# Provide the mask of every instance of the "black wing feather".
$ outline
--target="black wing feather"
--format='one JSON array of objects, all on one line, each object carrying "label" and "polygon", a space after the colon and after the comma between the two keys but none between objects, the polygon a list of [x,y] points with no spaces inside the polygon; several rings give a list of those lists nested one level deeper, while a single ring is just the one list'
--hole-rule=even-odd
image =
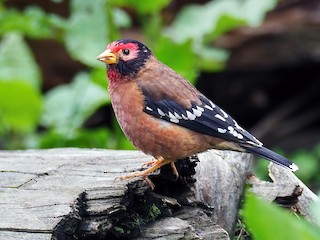
[{"label": "black wing feather", "polygon": [[165,99],[154,101],[150,96],[145,96],[145,105],[144,112],[158,118],[165,120],[194,131],[234,142],[238,144],[248,152],[265,158],[282,166],[294,171],[299,168],[289,160],[282,156],[262,146],[262,143],[247,131],[238,125],[234,119],[220,108],[214,104],[204,96],[199,96],[201,103],[200,105],[192,104],[192,108],[186,109],[181,105],[173,100]]},{"label": "black wing feather", "polygon": [[[199,96],[201,103],[199,106],[193,103],[191,108],[187,109],[173,100],[167,99],[162,99],[155,102],[150,96],[145,96],[145,106],[144,111],[149,114],[156,117],[200,133],[222,138],[228,140],[239,143],[241,145],[251,145],[260,146],[263,144],[259,141],[247,131],[240,127],[232,117],[224,112],[221,108],[212,103],[210,100],[203,96]],[[178,115],[178,117],[171,117],[174,115]]]}]

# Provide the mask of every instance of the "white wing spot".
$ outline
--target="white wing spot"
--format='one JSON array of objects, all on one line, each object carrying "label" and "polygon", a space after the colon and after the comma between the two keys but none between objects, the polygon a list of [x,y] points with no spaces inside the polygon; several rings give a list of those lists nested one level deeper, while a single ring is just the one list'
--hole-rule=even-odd
[{"label": "white wing spot", "polygon": [[235,137],[237,137],[238,133],[236,132],[232,126],[228,126],[229,133]]},{"label": "white wing spot", "polygon": [[204,111],[204,108],[197,106],[196,105],[197,109],[198,110],[202,112]]},{"label": "white wing spot", "polygon": [[205,105],[204,107],[212,111],[213,111],[213,108],[208,105]]},{"label": "white wing spot", "polygon": [[255,141],[256,141],[256,145],[261,146],[264,144],[258,140],[258,139],[253,136],[252,136]]},{"label": "white wing spot", "polygon": [[240,126],[239,125],[234,119],[233,121],[236,128],[242,131],[246,131]]},{"label": "white wing spot", "polygon": [[222,121],[226,121],[226,119],[219,114],[216,114],[215,116],[216,118],[221,120]]},{"label": "white wing spot", "polygon": [[188,119],[191,120],[195,120],[196,116],[189,111],[186,111]]},{"label": "white wing spot", "polygon": [[226,133],[227,130],[222,128],[217,128],[217,131],[220,133]]},{"label": "white wing spot", "polygon": [[183,115],[181,115],[184,120],[189,120],[187,116],[186,118],[186,116],[182,114]]},{"label": "white wing spot", "polygon": [[225,118],[228,118],[228,115],[224,110],[220,109],[221,113],[223,114]]},{"label": "white wing spot", "polygon": [[211,101],[208,102],[211,104],[212,108],[215,108],[215,104]]},{"label": "white wing spot", "polygon": [[238,138],[239,139],[243,139],[243,135],[236,131],[232,126],[228,126],[229,133],[233,135],[233,136]]},{"label": "white wing spot", "polygon": [[192,111],[193,109],[193,113],[196,117],[200,117],[202,114],[203,113],[199,110],[193,108]]},{"label": "white wing spot", "polygon": [[179,123],[179,120],[176,118],[171,118],[169,119],[171,122],[178,123]]},{"label": "white wing spot", "polygon": [[151,111],[153,111],[153,109],[147,106],[146,105],[146,110]]},{"label": "white wing spot", "polygon": [[300,169],[299,168],[296,164],[292,163],[289,167],[290,167],[292,171],[296,171]]},{"label": "white wing spot", "polygon": [[262,145],[263,144],[259,141],[260,142],[247,141],[247,143],[248,143],[255,146],[261,147]]},{"label": "white wing spot", "polygon": [[170,112],[169,111],[168,116],[170,119],[176,119],[176,117]]},{"label": "white wing spot", "polygon": [[161,109],[157,108],[157,110],[159,114],[159,115],[164,116],[165,116],[165,114]]},{"label": "white wing spot", "polygon": [[182,118],[178,113],[174,112],[174,116],[178,119],[182,119]]}]

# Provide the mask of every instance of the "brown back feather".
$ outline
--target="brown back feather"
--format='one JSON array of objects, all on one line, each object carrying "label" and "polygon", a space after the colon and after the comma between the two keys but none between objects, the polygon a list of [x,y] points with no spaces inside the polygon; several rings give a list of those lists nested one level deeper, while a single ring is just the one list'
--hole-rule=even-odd
[{"label": "brown back feather", "polygon": [[145,67],[138,72],[134,80],[136,81],[142,92],[147,93],[154,101],[165,99],[173,100],[178,103],[185,107],[187,109],[192,107],[192,103],[200,104],[199,96],[202,95],[199,91],[184,78],[173,70],[164,64],[159,61],[152,55],[146,63]]}]

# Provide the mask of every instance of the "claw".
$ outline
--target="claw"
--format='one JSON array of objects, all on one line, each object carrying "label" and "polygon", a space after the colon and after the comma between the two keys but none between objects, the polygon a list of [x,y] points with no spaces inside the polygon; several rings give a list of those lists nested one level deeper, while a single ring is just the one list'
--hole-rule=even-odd
[{"label": "claw", "polygon": [[[153,166],[143,171],[140,171],[134,172],[128,175],[118,177],[114,180],[122,180],[129,179],[137,177],[143,177],[147,182],[152,189],[154,189],[155,186],[147,176],[149,174],[158,169],[162,166],[171,162],[172,164],[173,162],[165,159],[162,157],[159,158],[154,160],[154,161],[146,163],[145,165],[152,165],[153,163]],[[176,177],[178,174],[178,173],[174,165],[171,164],[171,167],[176,170],[174,170]]]},{"label": "claw", "polygon": [[143,164],[142,167],[142,168],[145,167],[150,167],[152,165],[158,164],[157,163],[159,160],[155,158],[153,160]]}]

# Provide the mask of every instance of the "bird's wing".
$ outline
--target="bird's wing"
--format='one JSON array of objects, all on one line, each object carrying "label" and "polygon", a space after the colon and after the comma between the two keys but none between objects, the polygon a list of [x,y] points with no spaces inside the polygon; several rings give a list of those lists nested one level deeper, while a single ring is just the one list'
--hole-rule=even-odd
[{"label": "bird's wing", "polygon": [[228,114],[201,93],[185,79],[167,66],[154,59],[149,63],[153,66],[150,71],[146,70],[136,81],[144,97],[144,112],[153,116],[167,121],[200,133],[217,137],[238,143],[242,146],[262,146],[262,143],[253,136],[247,131],[238,125],[238,123]]},{"label": "bird's wing", "polygon": [[173,100],[167,99],[157,100],[153,100],[151,96],[145,96],[144,112],[158,118],[200,133],[224,139],[235,143],[244,148],[248,152],[265,158],[293,171],[299,170],[296,165],[286,158],[262,146],[263,144],[246,130],[239,126],[237,122],[228,114],[203,95],[200,95],[198,99],[200,100],[201,104],[192,103],[190,108],[186,108],[182,105]]},{"label": "bird's wing", "polygon": [[217,137],[235,142],[241,145],[247,145],[262,146],[262,143],[240,126],[238,124],[233,118],[210,100],[205,97],[202,95],[198,97],[202,104],[191,103],[191,108],[186,108],[180,104],[173,100],[167,99],[153,100],[151,96],[145,96],[145,101],[144,112],[153,116],[200,133]]},{"label": "bird's wing", "polygon": [[200,133],[216,137],[233,142],[244,148],[246,151],[265,158],[289,169],[294,171],[299,168],[289,160],[282,156],[262,146],[262,143],[247,131],[240,126],[233,118],[201,93],[186,80],[167,66],[153,60],[153,68],[149,68],[150,71],[146,70],[139,78],[135,79],[144,97],[144,102],[143,111],[155,117],[194,131]]}]

